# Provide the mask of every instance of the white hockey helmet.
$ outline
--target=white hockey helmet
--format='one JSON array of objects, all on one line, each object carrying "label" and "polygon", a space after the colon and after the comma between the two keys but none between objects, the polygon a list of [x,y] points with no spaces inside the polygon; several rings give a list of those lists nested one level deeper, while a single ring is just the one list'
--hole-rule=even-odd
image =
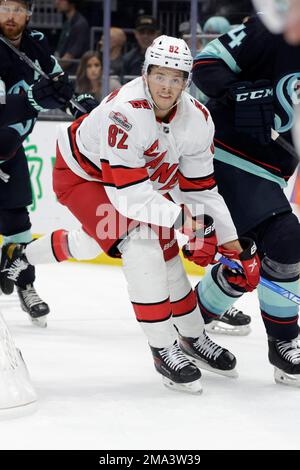
[{"label": "white hockey helmet", "polygon": [[164,35],[161,35],[155,39],[151,45],[147,49],[145,55],[145,59],[143,67],[143,73],[146,74],[150,65],[154,65],[164,67],[180,70],[187,73],[188,80],[187,81],[187,87],[190,84],[192,72],[193,60],[190,50],[186,42],[182,39]]}]

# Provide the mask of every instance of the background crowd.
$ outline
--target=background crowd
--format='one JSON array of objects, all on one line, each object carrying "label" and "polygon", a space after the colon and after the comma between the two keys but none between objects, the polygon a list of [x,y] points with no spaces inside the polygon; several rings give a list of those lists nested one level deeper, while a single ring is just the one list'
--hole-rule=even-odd
[{"label": "background crowd", "polygon": [[[55,13],[61,21],[60,26],[51,28],[47,27],[43,28],[39,20],[40,10],[43,2],[39,2],[35,9],[35,13],[32,19],[32,26],[45,32],[52,48],[62,67],[74,81],[78,93],[91,92],[99,101],[103,97],[102,76],[102,61],[103,43],[102,28],[103,20],[102,4],[95,2],[83,2],[79,0],[54,0]],[[171,34],[184,38],[190,45],[191,37],[191,26],[189,20],[189,3],[183,2],[159,2],[159,7],[163,7],[163,3],[168,3],[168,8],[176,20],[170,24],[169,18],[165,17],[165,25],[160,8],[156,19],[151,13],[152,2],[139,2],[143,8],[131,10],[130,4],[125,6],[126,2],[119,2],[116,9],[112,11],[110,34],[110,70],[109,91],[113,91],[128,81],[140,74],[145,51],[155,38],[162,34]],[[197,25],[196,48],[198,52],[212,39],[227,32],[234,26],[244,20],[252,10],[252,5],[250,1],[238,1],[233,5],[226,1],[202,1],[200,7],[199,16],[201,20]],[[196,97],[205,103],[206,97],[198,92]]]}]

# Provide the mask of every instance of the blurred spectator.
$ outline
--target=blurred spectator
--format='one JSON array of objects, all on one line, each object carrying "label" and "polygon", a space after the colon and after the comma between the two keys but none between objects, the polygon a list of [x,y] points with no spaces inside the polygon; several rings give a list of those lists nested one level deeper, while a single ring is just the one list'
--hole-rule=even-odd
[{"label": "blurred spectator", "polygon": [[144,15],[137,18],[135,26],[135,30],[134,34],[137,42],[137,46],[132,49],[124,55],[124,68],[123,66],[124,75],[135,75],[137,76],[141,74],[142,67],[144,60],[145,52],[147,48],[151,45],[154,39],[160,35],[160,32],[158,24],[155,18],[148,15]]},{"label": "blurred spectator", "polygon": [[204,36],[205,35],[211,35],[211,37],[212,38],[208,37],[203,38],[203,47],[204,47],[212,40],[221,35],[226,33],[230,30],[232,26],[226,18],[222,16],[211,16],[205,23],[203,27]]},{"label": "blurred spectator", "polygon": [[[100,102],[102,98],[102,64],[98,53],[93,51],[87,51],[82,57],[78,68],[76,80],[76,86],[75,91],[80,94],[85,93],[90,93]],[[109,90],[110,92],[120,88],[121,84],[117,79],[110,78],[109,83]]]},{"label": "blurred spectator", "polygon": [[211,16],[205,23],[203,27],[203,32],[207,34],[219,34],[219,35],[227,33],[230,30],[231,26],[229,22],[225,17],[221,16]]},{"label": "blurred spectator", "polygon": [[55,5],[58,11],[62,13],[66,16],[66,20],[63,25],[61,33],[58,42],[55,55],[60,59],[59,61],[62,68],[68,71],[69,74],[76,74],[77,64],[71,61],[75,59],[80,59],[84,52],[88,50],[89,46],[89,26],[85,17],[79,13],[77,9],[80,3],[80,0],[55,0]]},{"label": "blurred spectator", "polygon": [[[184,21],[186,22],[182,22],[179,26],[179,36],[186,41],[189,47],[192,48],[191,39],[191,28],[190,21]],[[202,49],[202,45],[201,36],[202,31],[201,27],[199,23],[197,23],[196,28],[196,50],[197,52],[201,50]]]},{"label": "blurred spectator", "polygon": [[[124,46],[127,40],[125,32],[120,28],[115,27],[111,27],[110,30],[110,73],[113,75],[117,75],[121,77],[123,76],[123,62],[124,58],[123,53]],[[102,54],[103,40],[103,35],[99,42],[99,50]]]}]

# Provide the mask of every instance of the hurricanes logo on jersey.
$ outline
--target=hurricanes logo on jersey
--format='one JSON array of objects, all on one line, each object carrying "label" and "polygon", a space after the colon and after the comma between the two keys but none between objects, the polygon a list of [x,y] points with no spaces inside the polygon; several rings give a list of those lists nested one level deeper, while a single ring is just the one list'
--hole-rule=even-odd
[{"label": "hurricanes logo on jersey", "polygon": [[177,184],[178,178],[178,164],[176,163],[172,164],[168,162],[164,162],[164,158],[165,158],[167,154],[167,150],[160,152],[159,149],[159,143],[158,139],[144,152],[144,156],[149,157],[154,159],[147,162],[145,166],[150,172],[150,180],[154,182],[156,181],[160,184],[164,184],[164,186],[159,188],[161,190],[169,190]]}]

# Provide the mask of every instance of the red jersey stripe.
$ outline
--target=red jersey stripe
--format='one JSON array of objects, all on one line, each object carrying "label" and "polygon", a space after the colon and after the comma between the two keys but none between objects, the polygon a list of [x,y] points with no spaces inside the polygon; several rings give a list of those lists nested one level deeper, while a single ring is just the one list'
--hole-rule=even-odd
[{"label": "red jersey stripe", "polygon": [[216,182],[214,178],[214,174],[208,175],[204,177],[196,178],[188,178],[183,175],[179,172],[178,173],[178,177],[180,189],[183,191],[199,191],[208,190],[213,188],[216,186]]},{"label": "red jersey stripe", "polygon": [[195,293],[193,289],[191,289],[189,293],[183,298],[175,302],[171,302],[172,312],[173,316],[181,316],[192,312],[196,308],[197,302]]},{"label": "red jersey stripe", "polygon": [[296,323],[298,320],[298,315],[293,319],[288,321],[284,321],[284,319],[282,319],[283,321],[276,320],[273,318],[271,318],[262,312],[261,315],[263,318],[273,323],[280,324],[289,324]]},{"label": "red jersey stripe", "polygon": [[97,179],[102,182],[102,172],[98,167],[79,151],[76,141],[76,134],[77,130],[82,122],[88,115],[84,115],[72,123],[72,124],[68,129],[69,142],[71,148],[72,154],[75,159],[81,167],[87,174],[93,178]]},{"label": "red jersey stripe", "polygon": [[167,299],[161,302],[151,304],[144,304],[140,303],[132,302],[133,307],[137,320],[141,322],[154,322],[163,321],[167,319],[171,316],[171,307],[169,299]]},{"label": "red jersey stripe", "polygon": [[265,167],[270,168],[280,173],[281,173],[281,169],[277,167],[270,165],[264,162],[262,162],[249,156],[242,152],[234,148],[215,138],[214,137],[214,141],[218,144],[218,143],[222,145],[222,146],[231,150],[236,154],[238,154],[246,158],[247,159],[257,163],[261,166]]},{"label": "red jersey stripe", "polygon": [[101,164],[103,176],[103,184],[107,185],[111,185],[119,188],[126,187],[146,180],[149,178],[148,173],[145,167],[139,168],[132,168],[120,166],[111,166],[107,160],[101,160]]},{"label": "red jersey stripe", "polygon": [[52,251],[55,258],[58,262],[60,262],[68,259],[71,258],[71,254],[69,253],[67,235],[68,232],[64,230],[57,230],[51,233],[51,241]]}]

